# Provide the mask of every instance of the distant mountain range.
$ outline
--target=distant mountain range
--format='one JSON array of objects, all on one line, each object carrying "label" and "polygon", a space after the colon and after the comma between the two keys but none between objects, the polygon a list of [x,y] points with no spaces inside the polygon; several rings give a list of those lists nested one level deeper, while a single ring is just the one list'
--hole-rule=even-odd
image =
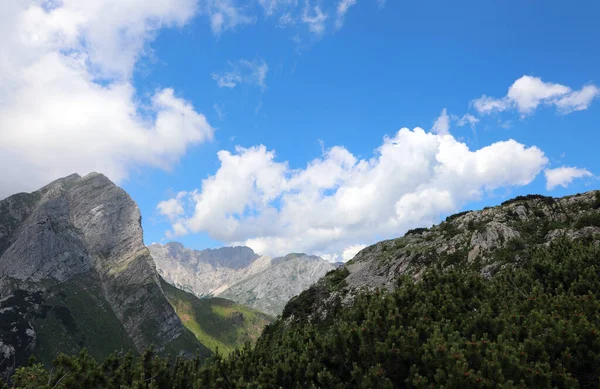
[{"label": "distant mountain range", "polygon": [[330,263],[319,257],[303,254],[289,254],[283,257],[272,258],[267,256],[260,256],[248,247],[226,247],[217,249],[195,250],[186,248],[180,243],[172,242],[164,245],[153,244],[148,247],[154,259],[159,273],[165,280],[182,289],[190,292],[200,297],[211,296],[223,297],[274,316],[280,314],[288,301],[314,283],[328,272],[340,265]]},{"label": "distant mountain range", "polygon": [[270,318],[253,310],[223,299],[200,300],[165,283],[156,271],[150,252],[143,242],[140,211],[129,195],[101,174],[93,173],[82,177],[75,174],[56,181],[32,193],[20,193],[0,201],[0,358],[2,370],[24,363],[31,354],[48,364],[59,352],[72,353],[86,347],[94,357],[103,357],[116,350],[141,351],[152,344],[163,353],[209,356],[217,346],[224,352],[257,337]]}]

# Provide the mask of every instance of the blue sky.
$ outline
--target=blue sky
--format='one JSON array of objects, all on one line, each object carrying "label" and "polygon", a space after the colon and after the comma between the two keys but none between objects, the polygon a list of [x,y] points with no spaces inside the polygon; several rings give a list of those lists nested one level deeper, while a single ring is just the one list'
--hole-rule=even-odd
[{"label": "blue sky", "polygon": [[[8,118],[0,129],[11,151],[7,156],[33,178],[27,185],[5,172],[5,191],[34,190],[38,185],[71,172],[102,171],[117,182],[140,204],[146,243],[176,239],[195,249],[229,244],[247,244],[259,251],[274,255],[305,250],[332,258],[347,259],[358,249],[377,240],[401,235],[410,227],[429,225],[450,213],[492,205],[519,194],[540,193],[558,196],[599,188],[600,165],[596,156],[600,110],[600,52],[598,48],[600,3],[594,1],[568,2],[394,1],[360,0],[322,1],[266,0],[255,2],[177,0],[168,6],[152,0],[141,6],[134,1],[92,0],[86,8],[74,2],[31,2],[3,10],[5,15],[28,15],[29,24],[17,27],[37,38],[26,42],[8,39],[5,49],[24,54],[0,66],[0,81],[15,92],[0,94],[0,117]],[[45,119],[30,136],[40,140],[24,144],[14,131],[29,131],[32,124],[15,113],[30,112]],[[50,76],[33,83],[30,72],[18,79],[10,69],[46,68]],[[381,146],[396,143],[412,144],[410,150],[382,152]],[[448,124],[433,128],[437,118],[447,115]],[[70,21],[72,28],[56,27],[56,21]],[[26,105],[33,95],[41,103],[33,107]],[[58,119],[48,113],[60,109],[66,113]],[[213,177],[211,189],[202,180]],[[417,168],[406,161],[422,161]],[[548,184],[546,170],[554,180]]]}]

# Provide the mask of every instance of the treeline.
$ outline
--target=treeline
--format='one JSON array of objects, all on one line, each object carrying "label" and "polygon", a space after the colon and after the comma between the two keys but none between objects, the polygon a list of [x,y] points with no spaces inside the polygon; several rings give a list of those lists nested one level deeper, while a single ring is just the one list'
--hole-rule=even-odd
[{"label": "treeline", "polygon": [[418,283],[403,277],[394,292],[361,293],[351,308],[340,309],[335,317],[296,325],[278,322],[268,327],[254,347],[247,346],[225,358],[217,356],[203,363],[199,359],[161,358],[148,351],[136,360],[130,355],[115,355],[99,364],[85,353],[71,357],[60,355],[49,369],[34,363],[16,370],[9,388],[118,388],[122,389],[145,388],[193,389],[208,388],[462,388],[598,388],[600,384],[600,248],[592,242],[559,241],[549,247],[539,248],[520,254],[520,258],[504,265],[492,279],[483,278],[479,273],[458,268],[451,271],[430,270]]}]

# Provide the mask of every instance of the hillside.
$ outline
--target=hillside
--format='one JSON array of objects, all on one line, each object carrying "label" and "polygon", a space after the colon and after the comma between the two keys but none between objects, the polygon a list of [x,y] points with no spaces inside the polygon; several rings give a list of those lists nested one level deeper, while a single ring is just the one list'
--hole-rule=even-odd
[{"label": "hillside", "polygon": [[[600,212],[600,192],[589,192],[559,199],[533,196],[511,200],[498,207],[455,215],[434,228],[412,230],[402,238],[378,243],[365,249],[347,266],[330,272],[315,285],[288,303],[281,318],[267,327],[253,348],[247,347],[225,358],[217,356],[207,362],[157,359],[150,363],[150,353],[137,364],[130,364],[124,356],[114,355],[109,361],[119,367],[118,374],[88,360],[86,355],[57,359],[53,375],[36,365],[23,369],[14,377],[15,388],[36,376],[41,388],[76,388],[75,374],[87,378],[93,387],[108,388],[118,384],[129,387],[186,389],[213,388],[458,388],[500,387],[513,388],[591,388],[600,385]],[[365,279],[371,279],[374,285],[366,285]]]},{"label": "hillside", "polygon": [[149,249],[155,261],[159,273],[168,282],[199,297],[210,296],[223,297],[273,316],[280,315],[288,300],[303,291],[336,266],[319,257],[302,254],[290,254],[284,257],[273,258],[255,254],[249,247],[225,247],[217,249],[193,250],[186,248],[181,243],[171,242],[164,245],[152,244]]},{"label": "hillside", "polygon": [[[376,288],[393,289],[399,278],[406,276],[418,281],[426,270],[435,269],[447,271],[457,268],[469,269],[489,278],[509,263],[518,264],[522,255],[529,249],[548,246],[552,241],[562,238],[595,242],[600,241],[600,190],[561,198],[554,198],[537,195],[530,195],[509,200],[496,207],[489,207],[480,211],[467,211],[450,216],[443,222],[431,228],[418,228],[408,231],[403,237],[380,242],[362,250],[344,266],[329,274],[288,304],[283,314],[287,320],[304,319],[302,312],[306,311],[309,318],[326,316],[330,308],[340,300],[346,305],[351,304],[357,291],[364,289],[371,290]],[[301,312],[294,312],[296,306],[302,307]]]},{"label": "hillside", "polygon": [[243,347],[246,342],[254,343],[260,335],[264,327],[272,322],[272,318],[262,313],[247,307],[222,298],[209,297],[200,299],[188,292],[178,289],[161,279],[161,285],[165,295],[186,328],[190,330],[195,335],[199,342],[208,347],[212,351],[227,355],[237,348]]}]

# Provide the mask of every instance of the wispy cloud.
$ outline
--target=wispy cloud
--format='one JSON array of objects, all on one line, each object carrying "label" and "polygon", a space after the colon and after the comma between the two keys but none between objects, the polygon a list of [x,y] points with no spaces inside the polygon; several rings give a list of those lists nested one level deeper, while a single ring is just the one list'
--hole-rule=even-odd
[{"label": "wispy cloud", "polygon": [[264,10],[265,14],[269,16],[273,15],[276,11],[281,10],[285,10],[294,5],[297,0],[258,0],[258,2]]},{"label": "wispy cloud", "polygon": [[457,124],[459,126],[464,126],[468,124],[472,128],[476,127],[474,126],[481,120],[470,114],[465,114],[460,118],[456,118]]},{"label": "wispy cloud", "polygon": [[336,13],[335,29],[339,29],[343,26],[344,22],[345,16],[348,10],[357,3],[357,0],[340,0],[337,6]]},{"label": "wispy cloud", "polygon": [[222,120],[223,119],[225,115],[224,111],[223,106],[222,104],[214,103],[213,106],[213,108],[217,114],[219,118],[220,119]]},{"label": "wispy cloud", "polygon": [[296,23],[296,21],[290,12],[284,14],[279,17],[277,27],[284,28],[292,25]]},{"label": "wispy cloud", "polygon": [[444,108],[441,113],[439,117],[434,121],[431,131],[436,134],[443,135],[449,134],[450,124],[450,118],[447,112],[446,108]]},{"label": "wispy cloud", "polygon": [[239,84],[243,83],[260,87],[263,92],[266,88],[266,78],[268,71],[268,64],[261,58],[257,58],[253,60],[242,59],[228,62],[230,70],[220,73],[212,73],[211,75],[219,87],[234,88]]},{"label": "wispy cloud", "polygon": [[245,7],[238,4],[231,0],[210,0],[203,2],[204,6],[201,11],[209,16],[211,28],[213,33],[218,36],[224,31],[234,29],[238,26],[254,23],[256,21],[256,17],[249,14]]},{"label": "wispy cloud", "polygon": [[301,19],[302,22],[308,25],[309,31],[317,35],[321,35],[325,30],[325,23],[328,18],[328,15],[322,11],[319,5],[312,6],[308,0],[307,0],[304,7]]}]

